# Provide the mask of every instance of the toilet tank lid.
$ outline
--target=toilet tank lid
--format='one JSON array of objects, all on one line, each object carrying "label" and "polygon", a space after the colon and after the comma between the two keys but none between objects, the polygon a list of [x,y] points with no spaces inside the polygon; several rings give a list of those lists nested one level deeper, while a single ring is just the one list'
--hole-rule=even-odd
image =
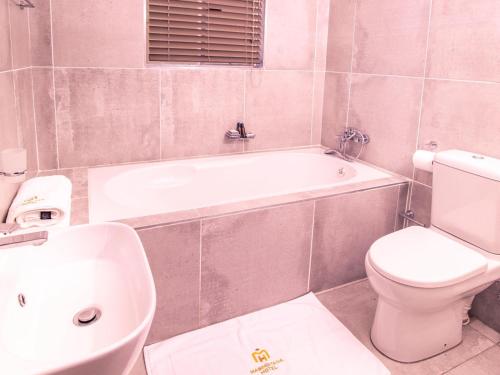
[{"label": "toilet tank lid", "polygon": [[473,174],[483,177],[498,181],[500,181],[500,159],[490,157],[476,153],[453,149],[453,150],[442,151],[437,153],[434,159],[435,162]]}]

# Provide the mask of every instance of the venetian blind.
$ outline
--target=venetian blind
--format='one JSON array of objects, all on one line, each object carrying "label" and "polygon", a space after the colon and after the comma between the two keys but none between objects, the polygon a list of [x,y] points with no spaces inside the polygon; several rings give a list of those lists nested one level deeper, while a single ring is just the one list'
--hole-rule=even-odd
[{"label": "venetian blind", "polygon": [[259,65],[262,61],[263,31],[263,0],[148,0],[148,46],[149,62],[175,62],[253,65]]}]

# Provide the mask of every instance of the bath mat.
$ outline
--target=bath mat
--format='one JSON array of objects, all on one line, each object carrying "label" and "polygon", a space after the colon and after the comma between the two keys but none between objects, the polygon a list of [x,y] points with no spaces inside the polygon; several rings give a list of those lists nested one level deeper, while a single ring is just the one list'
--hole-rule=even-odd
[{"label": "bath mat", "polygon": [[291,301],[171,338],[165,341],[148,346],[144,350],[146,366],[149,375],[337,375],[389,375],[390,373],[381,362],[342,325],[319,301],[313,294],[309,294]]}]

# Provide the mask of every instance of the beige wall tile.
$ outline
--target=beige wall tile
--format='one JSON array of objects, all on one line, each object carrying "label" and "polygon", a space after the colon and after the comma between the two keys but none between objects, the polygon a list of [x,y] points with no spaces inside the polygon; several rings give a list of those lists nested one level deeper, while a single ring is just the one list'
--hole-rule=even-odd
[{"label": "beige wall tile", "polygon": [[158,159],[160,155],[159,96],[160,89],[159,72],[154,70],[124,69],[56,69],[55,74],[57,119],[60,168]]},{"label": "beige wall tile", "polygon": [[350,77],[349,74],[341,73],[334,73],[326,72],[325,82],[323,110],[323,126],[321,143],[326,146],[332,148],[338,148],[338,140],[337,135],[341,133],[345,128],[347,124],[348,98],[349,94]]},{"label": "beige wall tile", "polygon": [[201,306],[201,325],[207,325],[276,304],[299,296],[307,291],[313,212],[313,202],[307,202],[204,220],[202,224]]},{"label": "beige wall tile", "polygon": [[329,30],[329,18],[330,0],[316,0],[316,38],[315,42],[314,65],[314,70],[317,71],[322,72],[326,70],[327,58],[328,38]]},{"label": "beige wall tile", "polygon": [[257,135],[255,139],[246,142],[246,149],[250,150],[297,146],[310,144],[311,129],[313,73],[302,71],[265,71],[253,70],[246,73],[246,95],[245,99],[246,107],[245,123],[247,130],[253,132]]},{"label": "beige wall tile", "polygon": [[11,42],[12,64],[12,68],[17,69],[31,66],[29,31],[28,14],[27,10],[22,10],[17,6],[15,1],[7,1],[10,15],[10,34]]},{"label": "beige wall tile", "polygon": [[56,138],[56,130],[54,100],[53,71],[51,68],[32,68],[34,105],[35,116],[37,135],[38,149],[39,169],[42,170],[54,169],[58,168],[58,164]]},{"label": "beige wall tile", "polygon": [[313,115],[312,113],[311,136],[311,144],[321,144],[321,138],[323,118],[324,103],[325,87],[325,79],[326,73],[323,71],[315,71],[313,79],[313,98],[312,107]]},{"label": "beige wall tile", "polygon": [[45,0],[31,0],[36,7],[33,9],[28,9],[29,15],[31,54],[31,64],[34,66],[48,66],[52,65],[52,45],[51,24],[50,5],[51,1]]},{"label": "beige wall tile", "polygon": [[10,70],[12,67],[12,61],[10,39],[10,31],[9,12],[8,1],[0,1],[0,72]]},{"label": "beige wall tile", "polygon": [[429,41],[429,49],[428,76],[442,78],[475,80],[500,81],[500,56],[497,51],[500,43],[500,3],[496,0],[478,0],[474,1],[464,0],[433,0],[432,18]]},{"label": "beige wall tile", "polygon": [[11,148],[19,146],[18,140],[17,117],[14,88],[13,72],[0,73],[0,128],[1,132],[0,143],[0,149]]},{"label": "beige wall tile", "polygon": [[358,2],[356,14],[356,24],[353,68],[353,72],[400,75],[422,76],[424,71],[428,25],[429,23],[430,0],[401,1],[397,0],[365,0]]},{"label": "beige wall tile", "polygon": [[364,262],[365,255],[372,243],[382,236],[394,231],[395,218],[399,196],[399,187],[395,186],[342,195],[316,201],[311,270],[310,290],[317,291],[324,290],[362,278],[366,276]]},{"label": "beige wall tile", "polygon": [[38,162],[36,136],[36,131],[33,106],[32,83],[31,69],[23,69],[21,70],[14,71],[14,81],[16,97],[16,102],[18,125],[18,134],[20,146],[27,150],[27,160],[28,170],[33,171],[38,170]]},{"label": "beige wall tile", "polygon": [[180,333],[198,328],[199,308],[200,233],[200,221],[140,230],[138,232],[146,252],[153,275],[157,294],[157,308],[147,343],[153,343],[164,340]]},{"label": "beige wall tile", "polygon": [[85,196],[84,198],[73,198],[71,204],[72,205],[71,210],[71,225],[75,225],[88,224],[89,219],[88,206],[88,200]]},{"label": "beige wall tile", "polygon": [[292,2],[285,0],[271,0],[266,2],[266,16],[264,50],[264,66],[268,69],[299,69],[312,70],[314,62],[315,36],[316,30],[316,0],[296,0]]},{"label": "beige wall tile", "polygon": [[[416,149],[416,143],[421,93],[423,80],[417,79],[398,77],[354,75],[352,81],[349,120],[349,126],[358,128],[370,135],[370,142],[365,148],[361,156],[362,159],[379,166],[408,177],[412,177],[412,156]],[[352,153],[358,153],[353,148]]]},{"label": "beige wall tile", "polygon": [[330,9],[327,52],[327,70],[341,72],[350,72],[351,68],[353,41],[353,34],[354,28],[356,0],[331,0]]},{"label": "beige wall tile", "polygon": [[[411,198],[410,208],[415,214],[415,220],[416,220],[428,226],[430,225],[431,219],[432,192],[432,188],[414,181],[411,192],[412,193]],[[409,225],[413,225],[410,221]]]},{"label": "beige wall tile", "polygon": [[419,139],[419,147],[423,148],[425,143],[430,140],[437,141],[440,150],[455,148],[481,153],[495,157],[500,157],[500,148],[497,143],[500,138],[500,85],[494,84],[485,84],[469,82],[459,82],[427,80],[425,86],[422,115]]},{"label": "beige wall tile", "polygon": [[228,153],[243,151],[243,142],[227,140],[224,135],[227,129],[232,129],[236,127],[236,122],[244,120],[244,71],[240,70],[204,69],[179,69],[162,71],[161,83],[162,87],[162,158]]},{"label": "beige wall tile", "polygon": [[500,294],[500,281],[496,281],[487,289],[476,296],[474,300],[472,310],[472,314],[478,318],[492,328],[500,332],[500,325],[499,302],[498,297]]},{"label": "beige wall tile", "polygon": [[146,60],[144,2],[143,0],[110,0],[106,1],[96,0],[52,0],[54,64],[61,67],[143,67]]},{"label": "beige wall tile", "polygon": [[410,185],[409,183],[404,183],[406,184],[399,185],[399,196],[397,208],[397,214],[395,220],[395,228],[393,229],[398,230],[403,229],[405,224],[405,220],[400,214],[405,212],[408,202],[409,189]]}]

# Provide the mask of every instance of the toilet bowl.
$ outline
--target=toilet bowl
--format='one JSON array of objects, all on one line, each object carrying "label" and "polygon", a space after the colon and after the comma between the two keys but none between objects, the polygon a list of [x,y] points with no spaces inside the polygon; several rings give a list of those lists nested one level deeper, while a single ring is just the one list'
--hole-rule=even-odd
[{"label": "toilet bowl", "polygon": [[374,242],[367,253],[365,263],[368,280],[379,297],[371,332],[372,342],[379,351],[392,359],[403,362],[414,362],[434,356],[461,343],[462,339],[462,325],[475,295],[485,289],[500,277],[500,160],[478,156],[462,151],[452,150],[437,154],[433,168],[433,197],[430,229],[416,226],[406,228],[383,237]]},{"label": "toilet bowl", "polygon": [[[365,265],[369,281],[378,296],[378,302],[371,333],[371,339],[376,348],[388,357],[403,362],[413,362],[428,358],[458,345],[462,340],[462,323],[474,296],[485,289],[500,277],[500,257],[454,240],[435,228],[410,227],[379,239],[373,244],[366,256]],[[400,247],[403,242],[407,242],[407,247]]]}]

